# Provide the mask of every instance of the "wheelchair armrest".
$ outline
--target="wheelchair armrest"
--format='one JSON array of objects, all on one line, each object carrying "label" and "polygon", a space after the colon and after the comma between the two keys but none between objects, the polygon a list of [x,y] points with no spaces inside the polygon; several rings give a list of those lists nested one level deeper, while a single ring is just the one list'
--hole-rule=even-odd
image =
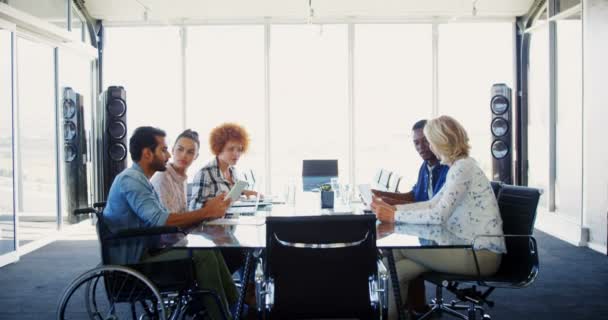
[{"label": "wheelchair armrest", "polygon": [[98,209],[100,208],[104,208],[106,205],[106,201],[101,201],[99,202],[95,202],[93,205],[93,207]]},{"label": "wheelchair armrest", "polygon": [[174,226],[159,226],[161,227],[141,228],[129,229],[121,230],[110,235],[103,240],[117,240],[137,237],[158,236],[166,234],[175,234],[180,233],[186,236],[186,234],[181,228]]},{"label": "wheelchair armrest", "polygon": [[74,215],[88,214],[92,213],[96,213],[97,210],[93,208],[89,207],[87,208],[83,208],[75,209],[73,212]]}]

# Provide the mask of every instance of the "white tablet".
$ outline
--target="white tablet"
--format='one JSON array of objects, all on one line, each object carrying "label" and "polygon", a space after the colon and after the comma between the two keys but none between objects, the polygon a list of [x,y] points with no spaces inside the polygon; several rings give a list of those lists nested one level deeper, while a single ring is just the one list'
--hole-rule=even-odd
[{"label": "white tablet", "polygon": [[358,185],[359,192],[361,196],[362,201],[366,204],[364,205],[370,205],[372,202],[372,195],[371,188],[369,184],[362,184]]},{"label": "white tablet", "polygon": [[233,202],[239,199],[243,191],[248,185],[248,183],[242,180],[238,180],[234,185],[226,196],[225,199],[231,198]]}]

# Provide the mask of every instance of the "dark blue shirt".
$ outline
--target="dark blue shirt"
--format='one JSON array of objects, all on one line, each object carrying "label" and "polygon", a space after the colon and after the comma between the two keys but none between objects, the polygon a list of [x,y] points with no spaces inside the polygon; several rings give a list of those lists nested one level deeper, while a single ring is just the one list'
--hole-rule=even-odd
[{"label": "dark blue shirt", "polygon": [[[416,202],[429,200],[428,193],[428,189],[430,181],[431,173],[428,169],[427,161],[424,161],[419,170],[418,178],[417,183],[413,186],[412,191],[414,198]],[[445,182],[449,167],[445,165],[437,164],[432,170],[432,185],[433,195],[437,194]]]}]

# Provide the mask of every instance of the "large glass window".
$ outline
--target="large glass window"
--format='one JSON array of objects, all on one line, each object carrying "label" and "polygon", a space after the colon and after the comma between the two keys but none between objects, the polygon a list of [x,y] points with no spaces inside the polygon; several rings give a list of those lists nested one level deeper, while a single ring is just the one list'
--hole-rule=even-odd
[{"label": "large glass window", "polygon": [[556,86],[556,157],[555,202],[556,210],[567,217],[579,222],[582,214],[582,92],[582,28],[580,15],[563,20],[556,21],[556,73],[557,77]]},{"label": "large glass window", "polygon": [[549,190],[549,148],[550,144],[549,129],[549,67],[548,58],[549,54],[548,35],[548,28],[545,26],[538,29],[533,32],[530,37],[530,53],[529,72],[528,79],[529,83],[528,90],[528,165],[528,185],[534,187],[540,188],[546,191],[542,194],[539,206],[548,208],[546,196]]},{"label": "large glass window", "polygon": [[215,127],[225,122],[237,123],[245,127],[251,138],[250,146],[248,152],[242,156],[237,166],[241,169],[253,169],[256,177],[256,188],[262,188],[263,184],[265,151],[264,62],[264,26],[204,26],[187,28],[186,77],[187,105],[186,110],[186,127],[192,128],[198,131],[201,139],[200,155],[190,169],[190,177],[213,157],[208,144],[209,132]]},{"label": "large glass window", "polygon": [[272,193],[279,193],[290,177],[301,176],[302,159],[338,159],[340,176],[343,181],[348,180],[348,77],[348,62],[347,25],[326,25],[322,27],[305,25],[275,25],[271,29],[270,72],[270,120]]},{"label": "large glass window", "polygon": [[513,34],[513,23],[471,23],[443,24],[439,25],[439,85],[438,89],[439,97],[439,113],[452,116],[463,124],[469,135],[471,147],[471,156],[477,160],[487,176],[491,177],[492,163],[490,150],[491,140],[490,128],[491,114],[489,104],[491,97],[490,87],[496,83],[504,83],[513,88],[514,63]]},{"label": "large glass window", "polygon": [[56,135],[55,112],[54,57],[53,48],[42,44],[19,38],[17,43],[18,81],[19,134],[18,138],[19,148],[20,170],[19,175],[20,195],[17,205],[21,233],[20,238],[20,245],[44,235],[45,231],[57,229],[57,184],[56,155],[55,139]]},{"label": "large glass window", "polygon": [[176,137],[182,129],[182,108],[180,36],[178,27],[144,27],[142,28],[106,28],[106,35],[104,86],[123,86],[127,94],[127,129],[129,138],[135,128],[141,126],[153,126],[158,127],[166,131],[170,140]]},{"label": "large glass window", "polygon": [[15,251],[14,234],[15,226],[14,222],[13,189],[13,136],[12,132],[13,128],[12,121],[13,114],[12,109],[12,68],[11,64],[12,56],[11,33],[0,29],[0,90],[3,94],[0,94],[0,255],[10,252]]},{"label": "large glass window", "polygon": [[421,161],[411,141],[411,128],[417,120],[430,118],[432,109],[432,28],[430,24],[418,25],[413,24],[397,25],[385,24],[381,25],[357,25],[355,31],[354,73],[355,77],[354,91],[355,137],[355,153],[356,179],[357,183],[370,183],[377,170],[381,168],[395,171],[404,177],[400,187],[402,191],[407,191],[415,181]]}]

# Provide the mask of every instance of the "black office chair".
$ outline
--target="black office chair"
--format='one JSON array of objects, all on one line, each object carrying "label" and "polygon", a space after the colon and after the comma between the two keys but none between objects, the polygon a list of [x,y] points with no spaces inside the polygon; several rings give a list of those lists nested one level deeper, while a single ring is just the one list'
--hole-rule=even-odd
[{"label": "black office chair", "polygon": [[259,259],[255,275],[257,301],[259,314],[276,319],[343,318],[374,319],[387,314],[387,302],[388,274],[379,257],[376,245],[376,218],[372,215],[341,215],[336,216],[286,217],[268,217],[266,221],[266,250]]},{"label": "black office chair", "polygon": [[[489,315],[484,312],[483,305],[493,307],[495,303],[487,298],[497,288],[523,288],[529,286],[535,279],[539,271],[539,260],[536,239],[532,236],[538,203],[541,193],[538,189],[493,183],[492,188],[497,196],[498,203],[503,223],[503,232],[507,249],[507,253],[503,255],[501,264],[497,273],[491,276],[467,276],[434,272],[423,274],[424,279],[436,284],[436,297],[431,304],[432,309],[418,319],[429,319],[432,313],[447,313],[460,318],[471,320],[478,319],[477,315],[479,312],[479,318],[490,319]],[[453,301],[448,304],[443,302],[442,295],[442,287],[454,294],[459,301]],[[455,310],[467,310],[467,315],[459,313]],[[458,304],[464,302],[469,304]]]},{"label": "black office chair", "polygon": [[203,295],[211,295],[221,310],[226,310],[216,293],[212,291],[199,289],[196,284],[192,258],[186,258],[173,260],[119,265],[112,261],[111,251],[118,245],[129,242],[143,241],[152,248],[159,248],[161,236],[166,241],[166,235],[184,234],[179,228],[166,226],[147,228],[122,230],[118,232],[111,232],[105,223],[102,211],[105,204],[104,202],[94,204],[94,208],[75,209],[75,214],[93,214],[97,219],[96,227],[101,249],[101,266],[86,272],[79,276],[66,288],[58,306],[57,319],[204,319],[206,315],[202,306],[199,302]]}]

